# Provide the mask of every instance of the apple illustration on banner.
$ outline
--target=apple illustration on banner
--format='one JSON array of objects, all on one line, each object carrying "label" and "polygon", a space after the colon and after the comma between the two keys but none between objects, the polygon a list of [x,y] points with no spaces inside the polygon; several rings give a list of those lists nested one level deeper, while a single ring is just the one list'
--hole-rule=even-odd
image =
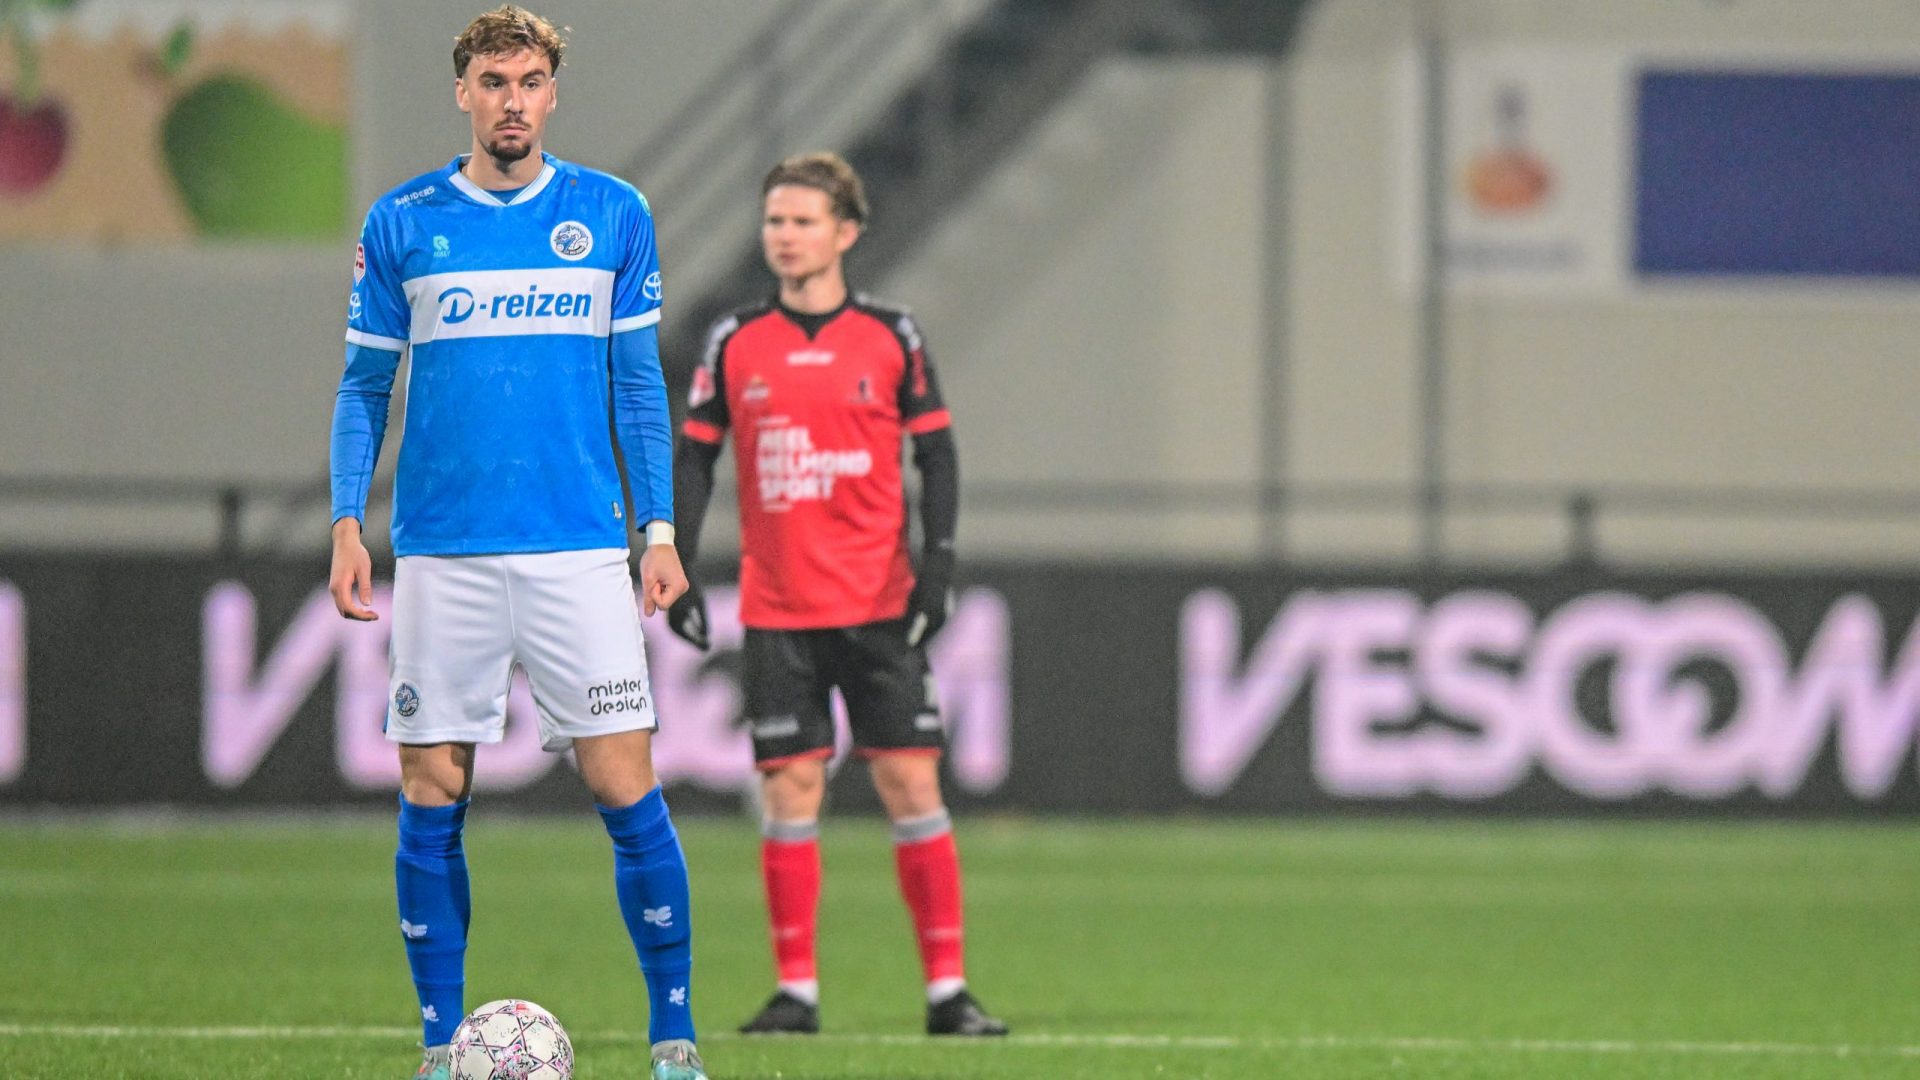
[{"label": "apple illustration on banner", "polygon": [[76,0],[0,0],[0,37],[10,38],[17,62],[17,77],[9,93],[0,93],[0,196],[15,197],[30,195],[46,185],[57,174],[66,157],[69,127],[65,106],[39,93],[39,51],[27,22],[30,8],[63,11],[71,8]]},{"label": "apple illustration on banner", "polygon": [[64,161],[68,142],[68,123],[65,109],[58,102],[42,97],[30,104],[0,95],[0,195],[12,197],[32,194],[47,184],[59,170]]},{"label": "apple illustration on banner", "polygon": [[257,80],[229,72],[214,75],[189,89],[174,101],[161,127],[166,163],[185,205],[203,234],[228,236],[335,237],[344,227],[347,204],[344,129],[303,116]]}]

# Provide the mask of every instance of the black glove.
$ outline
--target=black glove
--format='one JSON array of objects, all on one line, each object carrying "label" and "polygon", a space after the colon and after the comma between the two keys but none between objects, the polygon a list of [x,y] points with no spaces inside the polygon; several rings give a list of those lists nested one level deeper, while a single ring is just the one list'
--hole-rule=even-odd
[{"label": "black glove", "polygon": [[917,571],[917,580],[908,600],[906,615],[908,646],[917,648],[929,642],[945,624],[953,608],[952,581],[955,559],[951,548],[925,552]]},{"label": "black glove", "polygon": [[703,652],[710,649],[709,624],[706,600],[698,583],[689,576],[687,590],[667,609],[667,622],[673,633]]}]

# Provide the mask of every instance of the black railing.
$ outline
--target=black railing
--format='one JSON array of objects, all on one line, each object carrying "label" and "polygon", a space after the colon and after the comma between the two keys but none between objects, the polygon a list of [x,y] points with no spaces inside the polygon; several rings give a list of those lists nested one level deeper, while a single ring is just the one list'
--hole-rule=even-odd
[{"label": "black railing", "polygon": [[[1541,484],[1460,484],[1443,488],[1436,505],[1422,486],[1367,483],[1263,486],[1231,483],[973,481],[964,490],[967,514],[1026,514],[1123,513],[1148,516],[1216,512],[1245,512],[1277,527],[1302,514],[1377,513],[1437,514],[1441,521],[1454,514],[1516,513],[1558,517],[1566,522],[1561,558],[1572,565],[1603,561],[1598,525],[1609,516],[1649,516],[1671,520],[1774,521],[1920,522],[1920,490],[1707,485],[1608,484],[1584,486]],[[223,557],[302,548],[300,519],[312,516],[327,496],[312,485],[182,478],[0,476],[0,509],[29,505],[140,508],[204,509],[214,527],[211,551]],[[385,510],[391,483],[377,480],[371,511]],[[249,543],[246,521],[264,511],[278,514],[269,524],[250,530],[258,539]],[[1280,562],[1288,554],[1276,544],[1249,557]],[[1428,550],[1421,557],[1436,564],[1451,561],[1445,552]],[[35,545],[13,542],[0,531],[0,549]],[[1282,536],[1278,527],[1263,529],[1263,536]],[[309,542],[324,543],[323,528]]]}]

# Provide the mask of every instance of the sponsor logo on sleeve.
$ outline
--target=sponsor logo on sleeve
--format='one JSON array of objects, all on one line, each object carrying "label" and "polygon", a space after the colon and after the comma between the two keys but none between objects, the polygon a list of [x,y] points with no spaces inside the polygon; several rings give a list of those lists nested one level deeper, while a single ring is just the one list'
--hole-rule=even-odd
[{"label": "sponsor logo on sleeve", "polygon": [[570,220],[556,225],[549,236],[552,249],[558,256],[569,261],[577,261],[584,258],[592,251],[593,237],[589,229],[580,221]]},{"label": "sponsor logo on sleeve", "polygon": [[363,243],[356,243],[354,263],[354,279],[356,286],[363,280],[366,272],[366,263]]},{"label": "sponsor logo on sleeve", "polygon": [[356,321],[360,319],[363,312],[363,302],[360,292],[356,290],[350,294],[349,309],[349,321]]},{"label": "sponsor logo on sleeve", "polygon": [[663,285],[662,276],[659,271],[655,271],[646,278],[642,287],[643,297],[648,300],[658,302],[663,298]]},{"label": "sponsor logo on sleeve", "polygon": [[713,399],[717,392],[716,382],[711,369],[704,365],[695,368],[689,391],[689,408],[696,408]]},{"label": "sponsor logo on sleeve", "polygon": [[912,392],[915,397],[922,398],[926,397],[929,392],[929,385],[924,351],[916,346],[911,354],[910,362],[912,381]]}]

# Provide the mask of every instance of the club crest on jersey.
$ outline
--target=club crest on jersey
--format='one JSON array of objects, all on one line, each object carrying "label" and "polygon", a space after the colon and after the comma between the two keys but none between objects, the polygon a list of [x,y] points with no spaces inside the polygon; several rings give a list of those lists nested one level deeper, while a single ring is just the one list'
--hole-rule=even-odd
[{"label": "club crest on jersey", "polygon": [[357,242],[354,261],[354,279],[356,286],[363,280],[366,272],[366,263],[364,249],[364,245]]},{"label": "club crest on jersey", "polygon": [[434,258],[441,258],[450,254],[450,242],[445,235],[435,235],[432,241]]},{"label": "club crest on jersey", "polygon": [[659,271],[655,271],[646,278],[642,287],[643,297],[650,301],[660,301],[663,296],[663,285],[662,276]]},{"label": "club crest on jersey", "polygon": [[556,225],[549,236],[553,251],[560,257],[569,261],[577,261],[586,257],[592,250],[593,238],[589,229],[579,221],[569,220]]},{"label": "club crest on jersey", "polygon": [[416,714],[420,706],[420,698],[418,692],[411,684],[402,682],[396,690],[394,696],[394,710],[400,717],[410,717]]}]

